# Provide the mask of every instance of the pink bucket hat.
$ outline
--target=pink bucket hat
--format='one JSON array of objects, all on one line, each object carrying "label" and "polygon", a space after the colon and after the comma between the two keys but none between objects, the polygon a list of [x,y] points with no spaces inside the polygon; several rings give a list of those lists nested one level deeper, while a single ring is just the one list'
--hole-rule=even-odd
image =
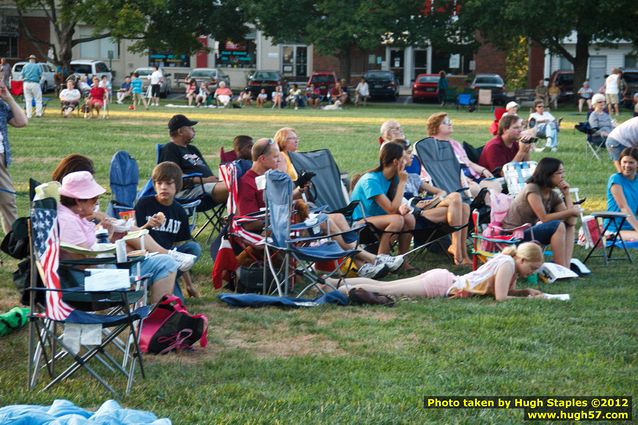
[{"label": "pink bucket hat", "polygon": [[59,191],[60,195],[76,199],[92,199],[106,192],[106,190],[97,183],[90,172],[86,171],[80,171],[67,174],[62,181],[62,185]]}]

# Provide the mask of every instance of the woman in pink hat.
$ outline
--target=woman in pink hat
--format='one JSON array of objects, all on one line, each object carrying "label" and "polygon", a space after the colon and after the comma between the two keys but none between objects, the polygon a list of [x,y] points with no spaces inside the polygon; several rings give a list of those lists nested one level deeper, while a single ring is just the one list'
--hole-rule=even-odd
[{"label": "woman in pink hat", "polygon": [[[78,171],[66,175],[62,180],[62,185],[59,191],[60,197],[60,202],[58,206],[58,220],[60,231],[60,242],[75,245],[83,248],[90,249],[96,244],[96,225],[92,220],[94,216],[100,195],[105,194],[105,189],[96,182],[89,171]],[[172,294],[175,283],[175,279],[179,260],[175,259],[165,252],[145,259],[141,264],[141,274],[150,276],[148,284],[152,287],[151,291],[150,302],[155,303],[159,301],[164,294]],[[108,219],[101,222],[104,227],[109,228],[112,224]],[[157,245],[154,241],[150,240],[150,245]]]}]

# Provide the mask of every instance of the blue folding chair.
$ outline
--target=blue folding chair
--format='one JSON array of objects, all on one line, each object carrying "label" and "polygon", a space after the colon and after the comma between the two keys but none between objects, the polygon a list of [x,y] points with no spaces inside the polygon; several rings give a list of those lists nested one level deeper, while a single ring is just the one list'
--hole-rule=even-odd
[{"label": "blue folding chair", "polygon": [[456,109],[458,110],[462,107],[467,108],[469,112],[473,112],[476,107],[476,100],[472,94],[463,93],[465,94],[459,94],[456,99]]},{"label": "blue folding chair", "polygon": [[139,170],[137,162],[127,151],[117,151],[112,158],[109,173],[109,183],[112,195],[112,198],[107,208],[107,214],[112,217],[119,218],[119,213],[132,210],[134,209],[139,181]]},{"label": "blue folding chair", "polygon": [[[293,184],[289,176],[285,173],[271,170],[266,173],[266,184],[264,196],[266,203],[266,229],[270,232],[270,236],[265,239],[264,260],[272,275],[279,296],[287,296],[289,288],[293,286],[295,275],[299,274],[308,279],[310,283],[300,292],[299,296],[318,284],[328,284],[325,280],[318,276],[312,266],[317,262],[325,262],[351,258],[359,252],[357,249],[345,250],[340,247],[338,243],[330,238],[336,235],[330,233],[328,218],[323,212],[301,223],[291,224],[292,212],[292,198]],[[358,234],[364,226],[358,226],[340,234],[348,243],[358,240]],[[279,267],[275,266],[274,261],[276,252],[280,253],[283,258]],[[320,232],[321,223],[325,223],[326,232]],[[269,277],[264,267],[264,283]],[[338,273],[338,266],[329,276]]]}]

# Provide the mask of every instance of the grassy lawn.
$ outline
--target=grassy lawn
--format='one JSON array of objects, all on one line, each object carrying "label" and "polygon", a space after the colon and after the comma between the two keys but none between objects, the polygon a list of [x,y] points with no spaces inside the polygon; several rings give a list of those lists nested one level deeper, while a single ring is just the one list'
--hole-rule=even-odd
[{"label": "grassy lawn", "polygon": [[[498,304],[488,299],[437,300],[401,300],[395,308],[353,307],[321,307],[307,310],[231,309],[218,302],[210,281],[212,262],[206,254],[193,270],[204,297],[188,300],[189,310],[209,315],[209,347],[192,352],[145,358],[147,380],[138,379],[131,395],[120,400],[127,407],[149,410],[178,424],[283,423],[522,423],[523,411],[497,409],[423,410],[422,402],[425,395],[546,396],[638,395],[638,308],[636,266],[622,261],[605,267],[599,259],[591,260],[592,277],[543,286],[542,291],[571,294],[572,301],[516,300]],[[438,109],[431,105],[373,105],[366,108],[337,111],[249,109],[221,110],[154,108],[147,112],[133,112],[115,104],[109,120],[61,119],[56,104],[50,104],[46,118],[32,120],[27,128],[10,131],[14,160],[11,172],[17,188],[20,215],[27,214],[28,177],[45,181],[59,160],[73,151],[90,156],[97,166],[97,181],[107,186],[110,157],[119,149],[126,149],[138,160],[142,182],[148,178],[155,161],[155,144],[168,142],[167,120],[177,112],[199,121],[195,143],[213,165],[217,165],[220,146],[229,147],[233,136],[244,133],[256,138],[272,136],[279,127],[292,126],[298,130],[301,151],[330,147],[342,171],[361,172],[377,165],[379,125],[388,118],[400,120],[411,142],[425,137],[425,119]],[[88,408],[95,408],[111,396],[83,372],[47,393],[26,391],[27,329],[0,339],[0,404],[48,404],[61,397]],[[566,178],[587,200],[584,206],[589,211],[605,209],[606,182],[614,167],[604,154],[601,162],[585,155],[583,136],[572,125],[585,119],[571,107],[553,114],[564,118],[557,156],[565,162]],[[487,131],[493,115],[488,110],[471,113],[449,109],[457,140],[481,146],[491,137]],[[5,311],[19,302],[10,277],[17,262],[5,257],[0,273],[0,311]],[[452,267],[447,258],[428,253],[412,261],[424,270],[444,266],[462,274],[466,270]],[[575,257],[584,258],[584,252],[577,247]]]}]

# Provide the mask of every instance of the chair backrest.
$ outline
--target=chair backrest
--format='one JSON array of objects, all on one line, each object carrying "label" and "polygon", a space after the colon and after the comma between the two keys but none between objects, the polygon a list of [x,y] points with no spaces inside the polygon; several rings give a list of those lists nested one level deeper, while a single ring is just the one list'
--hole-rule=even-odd
[{"label": "chair backrest", "polygon": [[535,161],[530,161],[526,162],[511,162],[504,165],[502,169],[505,180],[508,190],[509,196],[516,196],[524,187],[527,181],[531,176],[536,168],[537,162]]},{"label": "chair backrest", "polygon": [[[60,321],[67,319],[74,309],[62,300],[61,281],[58,273],[60,246],[56,201],[52,198],[47,198],[42,200],[34,201],[31,211],[31,217],[30,235],[32,247],[32,258],[41,274],[42,280],[46,288],[51,289],[46,296],[46,308],[45,313],[47,317],[53,320]],[[37,283],[35,275],[31,274],[31,287],[35,288]]]},{"label": "chair backrest", "polygon": [[234,161],[238,159],[237,155],[234,150],[232,150],[228,152],[225,151],[223,145],[220,149],[220,163],[223,164],[229,163]]},{"label": "chair backrest", "polygon": [[473,102],[473,98],[472,94],[468,94],[464,93],[465,94],[459,94],[457,97],[457,104],[461,106],[468,106],[472,105]]},{"label": "chair backrest", "polygon": [[305,152],[290,152],[289,156],[293,166],[299,175],[305,170],[314,172],[316,174],[312,179],[312,184],[316,192],[315,204],[322,206],[328,206],[331,211],[335,211],[347,206],[349,201],[347,191],[342,183],[341,174],[332,154],[328,149],[322,149],[320,150]]},{"label": "chair backrest", "polygon": [[[450,143],[446,141],[441,141],[432,137],[428,137],[417,142],[415,146],[417,154],[427,173],[431,176],[433,185],[450,193],[454,192],[462,188],[461,175],[461,167]],[[469,199],[464,200],[469,201]]]},{"label": "chair backrest", "polygon": [[126,151],[117,151],[112,158],[110,165],[109,178],[109,182],[113,199],[121,204],[133,207],[135,202],[137,192],[137,188],[139,180],[139,171],[137,161]]},{"label": "chair backrest", "polygon": [[507,111],[507,109],[502,107],[496,107],[493,112],[494,116],[494,119],[499,122],[502,117]]},{"label": "chair backrest", "polygon": [[478,94],[478,104],[481,105],[492,105],[492,91],[489,89],[479,89]]},{"label": "chair backrest", "polygon": [[293,183],[289,175],[277,170],[270,170],[265,174],[266,182],[264,197],[266,203],[267,213],[266,223],[272,230],[272,239],[275,245],[279,247],[286,247],[286,242],[290,237],[290,231]]},{"label": "chair backrest", "polygon": [[17,80],[11,80],[10,85],[10,93],[14,96],[22,96],[23,94],[23,81],[21,80],[15,81]]},{"label": "chair backrest", "polygon": [[237,208],[239,185],[239,181],[244,174],[250,169],[252,165],[251,161],[243,160],[237,160],[232,162],[220,165],[219,167],[220,177],[224,183],[228,191],[227,208],[227,213],[233,215],[237,213]]}]

